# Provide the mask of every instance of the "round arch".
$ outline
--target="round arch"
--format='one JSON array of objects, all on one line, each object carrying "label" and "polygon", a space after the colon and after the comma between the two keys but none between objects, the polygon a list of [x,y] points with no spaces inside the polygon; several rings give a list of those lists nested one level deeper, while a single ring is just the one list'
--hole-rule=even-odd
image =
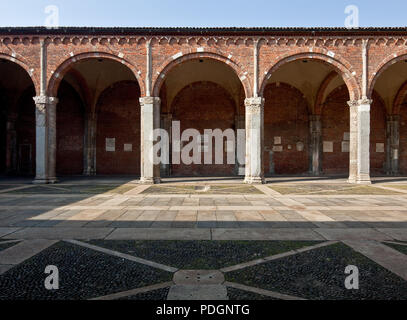
[{"label": "round arch", "polygon": [[32,71],[27,64],[20,60],[7,54],[0,52],[0,59],[8,60],[9,61],[13,63],[14,63],[20,67],[25,71],[32,82],[33,83],[36,95],[40,95],[39,94],[40,91],[39,86],[40,88],[38,80],[33,76],[33,72]]},{"label": "round arch", "polygon": [[280,57],[277,61],[266,74],[261,83],[259,95],[262,96],[266,85],[272,74],[278,69],[282,66],[290,62],[296,61],[304,59],[310,59],[317,60],[321,62],[329,65],[333,67],[341,76],[346,85],[348,89],[351,100],[360,100],[360,89],[358,84],[351,71],[351,65],[347,62],[342,59],[337,57],[333,58],[326,53],[321,53],[305,51],[300,53],[292,54],[287,54]]},{"label": "round arch", "polygon": [[405,81],[400,88],[395,98],[392,108],[392,114],[396,115],[401,113],[400,112],[401,105],[407,96],[407,81]]},{"label": "round arch", "polygon": [[369,98],[370,97],[372,93],[375,86],[376,82],[378,79],[383,73],[386,70],[391,66],[396,63],[401,61],[407,59],[407,49],[405,49],[397,52],[388,56],[381,61],[376,70],[369,78],[369,82],[370,84],[368,94]]},{"label": "round arch", "polygon": [[144,93],[144,87],[143,82],[136,67],[131,63],[124,59],[112,54],[104,52],[89,52],[87,53],[82,53],[73,56],[62,62],[54,72],[48,82],[47,92],[49,96],[56,96],[58,89],[59,84],[64,77],[68,70],[77,62],[82,60],[93,59],[108,59],[116,61],[126,66],[134,75],[138,83],[141,93],[142,97]]},{"label": "round arch", "polygon": [[158,76],[153,86],[153,91],[152,89],[153,96],[159,96],[161,88],[165,80],[166,75],[175,67],[180,64],[189,60],[206,58],[219,61],[224,63],[229,66],[240,80],[244,89],[246,97],[252,97],[252,91],[249,79],[245,73],[239,65],[232,60],[218,54],[210,52],[200,52],[198,53],[194,53],[186,54],[174,60],[170,57],[163,65],[165,66],[158,72]]}]

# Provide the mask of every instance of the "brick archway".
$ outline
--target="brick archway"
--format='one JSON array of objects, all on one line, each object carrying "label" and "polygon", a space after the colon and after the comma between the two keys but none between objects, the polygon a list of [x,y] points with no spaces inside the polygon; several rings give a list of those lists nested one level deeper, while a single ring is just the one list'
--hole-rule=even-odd
[{"label": "brick archway", "polygon": [[60,82],[71,67],[77,62],[82,60],[91,59],[108,59],[116,61],[126,66],[133,74],[137,80],[142,94],[144,93],[144,87],[143,82],[139,75],[139,72],[135,66],[129,62],[113,54],[108,53],[104,52],[88,52],[75,55],[64,61],[54,72],[48,82],[48,88],[47,92],[49,96],[56,96]]},{"label": "brick archway", "polygon": [[182,56],[177,59],[173,60],[173,58],[168,59],[163,65],[165,66],[160,70],[158,71],[159,75],[156,80],[153,86],[153,96],[159,96],[161,88],[165,80],[166,76],[173,68],[182,63],[190,60],[206,58],[219,61],[224,63],[229,66],[240,80],[244,89],[246,97],[252,97],[252,91],[250,81],[247,77],[247,75],[238,64],[231,60],[221,55],[210,52],[200,52],[198,53],[194,53],[186,54]]},{"label": "brick archway", "polygon": [[407,81],[405,81],[400,88],[397,94],[392,107],[392,114],[396,115],[400,114],[400,111],[401,105],[405,100],[405,99],[407,96]]},{"label": "brick archway", "polygon": [[306,51],[293,54],[287,54],[278,58],[277,62],[270,69],[266,74],[262,81],[260,86],[259,95],[262,96],[268,81],[274,72],[287,63],[304,59],[317,60],[330,66],[334,67],[334,68],[342,78],[346,85],[348,89],[351,100],[357,100],[361,98],[360,89],[358,83],[352,74],[352,69],[351,64],[335,55],[335,58],[329,55],[329,54],[326,50],[320,49],[321,52],[312,52]]},{"label": "brick archway", "polygon": [[39,91],[40,86],[39,83],[36,78],[32,76],[32,72],[28,66],[27,64],[22,61],[7,54],[0,52],[0,59],[8,60],[9,61],[13,63],[14,63],[20,67],[25,70],[25,71],[32,82],[33,83],[36,94],[37,95],[38,95],[40,90]]},{"label": "brick archway", "polygon": [[378,66],[375,72],[371,74],[369,78],[369,82],[370,84],[368,94],[369,98],[372,95],[376,82],[378,79],[383,73],[386,70],[391,66],[396,63],[401,61],[407,59],[407,49],[405,49],[397,52],[388,56],[384,59],[382,61]]},{"label": "brick archway", "polygon": [[338,75],[336,71],[331,71],[325,78],[319,88],[317,93],[315,105],[314,110],[314,114],[317,115],[321,115],[322,110],[323,106],[325,92],[332,80]]}]

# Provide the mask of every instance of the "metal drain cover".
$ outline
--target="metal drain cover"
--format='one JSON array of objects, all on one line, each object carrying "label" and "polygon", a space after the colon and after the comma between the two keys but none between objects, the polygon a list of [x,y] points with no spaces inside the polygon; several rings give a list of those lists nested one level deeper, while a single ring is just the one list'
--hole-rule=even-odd
[{"label": "metal drain cover", "polygon": [[173,280],[175,284],[180,285],[202,285],[217,284],[221,284],[225,281],[224,276],[220,271],[216,270],[180,270],[174,274]]}]

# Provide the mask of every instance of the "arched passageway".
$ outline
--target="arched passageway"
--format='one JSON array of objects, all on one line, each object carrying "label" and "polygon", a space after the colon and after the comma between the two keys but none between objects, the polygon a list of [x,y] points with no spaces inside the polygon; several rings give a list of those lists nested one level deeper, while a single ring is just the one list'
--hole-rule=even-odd
[{"label": "arched passageway", "polygon": [[57,174],[112,175],[122,174],[129,175],[140,175],[140,88],[133,72],[125,65],[109,58],[83,58],[64,68],[63,79],[58,85],[57,126]]},{"label": "arched passageway", "polygon": [[[244,175],[244,160],[240,164],[235,160],[233,164],[227,164],[227,153],[236,150],[236,139],[234,145],[226,141],[226,136],[223,140],[223,163],[215,163],[215,147],[212,148],[211,162],[205,164],[205,154],[210,155],[210,139],[214,147],[215,140],[204,136],[205,130],[231,130],[236,134],[237,129],[244,129],[244,99],[245,95],[242,84],[233,69],[224,63],[213,59],[205,58],[188,60],[179,64],[170,70],[160,90],[161,106],[161,127],[171,133],[172,123],[176,121],[179,122],[181,135],[187,129],[197,130],[201,136],[201,149],[200,163],[186,164],[182,162],[162,166],[161,171],[162,176],[223,176]],[[181,147],[186,146],[189,142],[185,141],[181,143]]]},{"label": "arched passageway", "polygon": [[0,174],[32,176],[35,171],[35,104],[33,98],[35,95],[35,90],[34,85],[28,73],[18,64],[5,59],[0,59],[0,159]]}]

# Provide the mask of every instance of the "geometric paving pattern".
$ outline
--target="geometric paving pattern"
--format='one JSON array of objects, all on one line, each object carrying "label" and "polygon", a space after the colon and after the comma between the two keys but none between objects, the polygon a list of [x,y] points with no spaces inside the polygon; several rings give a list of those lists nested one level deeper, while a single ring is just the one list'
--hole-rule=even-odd
[{"label": "geometric paving pattern", "polygon": [[101,247],[139,257],[144,259],[153,261],[179,269],[190,270],[195,269],[210,270],[219,269],[285,252],[321,243],[317,241],[206,241],[128,241],[124,240],[120,241],[108,240],[92,240],[88,243]]},{"label": "geometric paving pattern", "polygon": [[[234,265],[227,264],[217,272],[223,274],[220,286],[226,289],[226,298],[232,300],[325,299],[343,299],[366,300],[387,299],[392,300],[407,299],[407,282],[341,242],[299,242],[263,241],[250,246],[245,241],[221,241],[214,246],[212,242],[190,241],[189,245],[185,242],[177,242],[169,241],[168,247],[159,241],[137,241],[99,242],[105,249],[97,246],[94,240],[91,248],[84,242],[59,241],[0,275],[0,300],[66,300],[100,299],[111,300],[165,300],[171,298],[171,290],[177,286],[173,281],[179,282],[174,275],[179,274],[180,269],[174,269],[172,273],[162,269],[176,265],[195,266],[197,271],[201,266],[213,267],[203,262],[191,265],[191,259],[186,258],[188,262],[180,264],[179,255],[175,253],[175,261],[168,267],[162,266],[163,259],[159,254],[155,255],[158,261],[148,261],[145,255],[137,256],[147,249],[162,247],[164,251],[172,247],[181,250],[181,246],[174,246],[174,242],[187,247],[185,257],[190,253],[189,249],[200,247],[202,258],[215,262],[214,249],[219,250],[218,257],[224,251],[229,258],[228,248],[233,248],[235,255],[240,262]],[[44,289],[45,269],[46,265],[55,265],[59,268],[60,289],[52,291]],[[359,269],[360,279],[359,290],[347,290],[344,286],[345,275],[344,270],[347,265],[356,265]],[[200,299],[200,293],[208,295],[207,286],[203,277],[201,285],[192,279],[183,279],[194,293],[194,298]],[[137,262],[127,257],[142,258]],[[210,293],[216,294],[215,285]],[[256,260],[246,260],[258,256]],[[238,252],[245,252],[241,257]]]}]

